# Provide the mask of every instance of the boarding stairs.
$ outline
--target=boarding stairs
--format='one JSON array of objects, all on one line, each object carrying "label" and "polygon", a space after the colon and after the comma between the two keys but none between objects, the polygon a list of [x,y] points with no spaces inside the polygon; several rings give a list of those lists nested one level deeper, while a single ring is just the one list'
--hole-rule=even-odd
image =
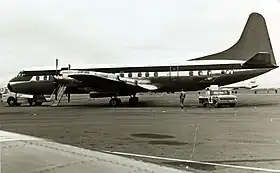
[{"label": "boarding stairs", "polygon": [[[60,102],[67,87],[65,86],[67,85],[62,85],[60,84],[54,91],[52,95],[51,96],[51,100],[53,100],[51,107],[52,106],[58,106],[58,105]],[[55,98],[56,93],[57,91],[57,98]]]}]

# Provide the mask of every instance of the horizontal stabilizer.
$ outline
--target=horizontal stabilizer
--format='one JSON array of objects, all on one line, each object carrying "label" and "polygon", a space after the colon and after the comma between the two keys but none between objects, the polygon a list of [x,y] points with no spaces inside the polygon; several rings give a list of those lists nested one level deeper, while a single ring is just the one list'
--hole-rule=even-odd
[{"label": "horizontal stabilizer", "polygon": [[265,52],[260,52],[258,53],[254,56],[248,60],[243,64],[242,63],[243,67],[247,67],[262,68],[266,68],[277,67],[277,66],[272,59],[271,55],[269,53]]}]

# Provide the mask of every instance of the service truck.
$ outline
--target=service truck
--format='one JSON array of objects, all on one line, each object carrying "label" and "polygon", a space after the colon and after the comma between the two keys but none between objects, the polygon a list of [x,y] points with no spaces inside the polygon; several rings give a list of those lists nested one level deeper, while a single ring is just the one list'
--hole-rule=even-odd
[{"label": "service truck", "polygon": [[206,107],[208,105],[213,105],[218,108],[224,105],[228,105],[231,107],[235,107],[237,102],[237,96],[231,94],[231,90],[227,89],[222,89],[216,86],[212,86],[205,89],[205,95],[203,96],[199,96],[199,103],[203,105],[203,107]]},{"label": "service truck", "polygon": [[6,88],[4,92],[2,92],[2,101],[3,103],[7,103],[10,106],[20,106],[22,104],[26,104],[24,103],[31,105],[42,105],[43,102],[49,101],[47,97],[43,96],[36,96],[36,98],[32,95],[16,93],[12,92],[7,89]]}]

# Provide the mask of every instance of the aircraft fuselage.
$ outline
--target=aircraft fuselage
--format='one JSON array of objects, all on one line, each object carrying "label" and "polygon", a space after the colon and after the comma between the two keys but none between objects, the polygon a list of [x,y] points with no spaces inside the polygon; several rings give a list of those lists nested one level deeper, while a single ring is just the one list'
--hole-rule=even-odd
[{"label": "aircraft fuselage", "polygon": [[[223,63],[218,64],[194,65],[182,65],[160,66],[138,67],[128,67],[84,69],[74,69],[72,70],[90,71],[94,71],[114,74],[132,79],[147,80],[153,85],[160,86],[153,92],[174,92],[179,91],[182,89],[186,91],[191,91],[200,90],[212,85],[217,85],[221,86],[230,84],[256,77],[273,69],[274,68],[244,68],[241,63],[233,63],[229,64]],[[14,92],[27,94],[40,95],[52,94],[56,86],[54,83],[54,79],[55,71],[27,71],[23,74],[11,79],[8,85],[9,89]],[[116,86],[108,85],[104,83],[95,82],[89,86],[83,83],[75,83],[67,85],[66,93],[74,94],[83,93],[89,93],[90,91],[107,92],[114,92],[119,94],[117,95],[128,95],[132,92],[145,92],[145,90],[128,91],[126,87],[121,88]]]}]

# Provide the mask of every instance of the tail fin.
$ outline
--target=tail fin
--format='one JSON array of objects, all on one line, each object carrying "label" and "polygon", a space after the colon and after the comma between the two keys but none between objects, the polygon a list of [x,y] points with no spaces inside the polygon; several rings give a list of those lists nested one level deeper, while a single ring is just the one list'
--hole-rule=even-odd
[{"label": "tail fin", "polygon": [[271,43],[266,23],[264,18],[261,14],[257,13],[251,13],[248,19],[242,34],[237,43],[228,49],[219,53],[214,54],[203,57],[192,59],[193,60],[243,60],[245,61],[254,56],[259,52],[265,52],[269,53],[272,62],[270,63],[275,64],[277,64],[276,63]]}]

